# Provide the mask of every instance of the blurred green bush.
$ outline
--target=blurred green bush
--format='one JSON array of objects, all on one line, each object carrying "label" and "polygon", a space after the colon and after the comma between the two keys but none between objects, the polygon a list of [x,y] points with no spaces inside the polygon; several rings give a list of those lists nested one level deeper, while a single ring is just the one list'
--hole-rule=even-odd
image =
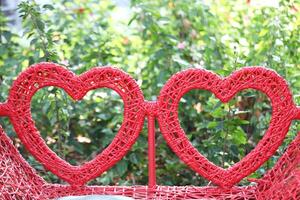
[{"label": "blurred green bush", "polygon": [[[20,34],[14,31],[8,25],[7,20],[3,13],[0,14],[0,93],[0,101],[6,101],[9,87],[18,74],[32,64],[44,61],[59,63],[75,73],[79,74],[95,66],[111,65],[122,69],[135,78],[142,89],[147,100],[155,100],[161,88],[171,75],[188,67],[205,68],[224,76],[228,75],[233,71],[244,66],[264,66],[274,69],[289,82],[296,103],[300,106],[300,22],[299,1],[283,0],[277,5],[257,6],[248,1],[209,0],[205,1],[191,0],[155,0],[151,1],[139,0],[132,0],[127,17],[118,15],[119,7],[110,1],[55,0],[53,4],[39,5],[33,1],[20,3],[18,11],[24,24]],[[271,106],[267,97],[262,93],[251,90],[242,91],[227,104],[222,104],[209,91],[195,91],[188,92],[181,100],[179,111],[181,124],[194,146],[209,159],[216,164],[225,168],[240,160],[244,156],[257,144],[268,127],[271,115]],[[32,114],[43,137],[49,146],[60,156],[75,165],[91,159],[108,145],[120,127],[123,109],[121,98],[115,92],[108,89],[99,89],[89,92],[82,102],[75,102],[61,89],[49,87],[37,92],[32,101]],[[105,184],[118,185],[147,184],[147,132],[146,125],[137,142],[127,156],[114,167],[90,183],[100,185]],[[161,134],[157,128],[157,172],[158,184],[169,185],[205,185],[210,184],[183,164],[167,146]],[[7,119],[0,118],[1,124],[24,156],[38,171],[48,181],[57,183],[61,181],[49,172],[44,171],[42,167],[22,146]],[[300,129],[300,123],[294,122],[283,144],[274,156],[249,177],[260,178],[267,169],[271,168]],[[246,185],[250,183],[245,179],[240,183]]]}]

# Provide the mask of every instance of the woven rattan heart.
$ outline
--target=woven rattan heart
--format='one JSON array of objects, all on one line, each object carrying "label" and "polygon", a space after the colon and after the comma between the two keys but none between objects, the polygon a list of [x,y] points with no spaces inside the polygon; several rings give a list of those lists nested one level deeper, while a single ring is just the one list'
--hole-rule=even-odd
[{"label": "woven rattan heart", "polygon": [[[256,170],[269,158],[273,155],[282,142],[288,131],[290,123],[296,108],[293,102],[291,94],[285,81],[274,71],[259,67],[250,67],[237,71],[227,78],[224,79],[211,72],[201,69],[191,69],[178,73],[171,77],[162,90],[158,99],[159,108],[158,115],[158,119],[161,131],[168,144],[177,155],[189,166],[195,171],[209,180],[223,187],[229,187],[236,183]],[[268,96],[272,104],[272,116],[269,128],[255,148],[239,162],[227,169],[220,168],[212,163],[201,154],[189,141],[180,125],[178,118],[178,107],[180,99],[184,94],[193,89],[202,89],[210,91],[223,102],[228,102],[237,92],[249,88],[259,90]]]},{"label": "woven rattan heart", "polygon": [[[79,76],[77,76],[71,72],[57,65],[49,63],[41,63],[31,67],[22,73],[14,83],[11,89],[8,101],[8,105],[10,110],[10,119],[18,135],[22,142],[32,155],[44,165],[44,167],[52,172],[62,179],[73,185],[81,185],[98,176],[111,167],[126,154],[136,140],[143,125],[144,117],[144,112],[141,112],[140,106],[144,101],[142,93],[135,81],[130,76],[119,70],[111,67],[95,68]],[[94,89],[105,87],[113,89],[120,95],[124,102],[124,120],[116,136],[108,147],[92,160],[80,166],[72,166],[64,160],[59,157],[49,148],[41,137],[32,119],[30,109],[30,105],[32,97],[39,89],[48,86],[55,86],[64,89],[73,99],[78,100],[82,99],[87,92]]]}]

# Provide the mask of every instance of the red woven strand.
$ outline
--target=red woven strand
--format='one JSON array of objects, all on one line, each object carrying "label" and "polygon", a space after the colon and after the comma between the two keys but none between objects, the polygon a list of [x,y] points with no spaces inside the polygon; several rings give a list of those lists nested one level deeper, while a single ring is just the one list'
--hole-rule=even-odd
[{"label": "red woven strand", "polygon": [[[139,199],[284,199],[300,199],[300,132],[289,145],[285,152],[272,169],[267,172],[260,180],[251,180],[257,183],[252,186],[242,187],[234,186],[239,181],[253,172],[272,156],[282,142],[289,129],[292,120],[300,118],[300,110],[294,103],[286,81],[275,72],[271,70],[259,67],[248,67],[235,72],[227,78],[222,78],[209,71],[198,69],[189,69],[176,74],[167,82],[161,91],[157,102],[145,102],[142,92],[134,80],[127,74],[117,69],[109,67],[95,68],[79,76],[55,64],[49,63],[40,63],[29,68],[18,76],[10,91],[8,101],[0,105],[0,115],[9,117],[19,138],[31,154],[47,169],[71,185],[62,185],[48,183],[38,176],[36,171],[24,160],[0,126],[0,199],[51,199],[66,196],[100,194],[123,195]],[[269,128],[262,139],[252,151],[239,162],[225,170],[213,164],[197,151],[189,141],[180,125],[178,118],[178,106],[180,98],[187,92],[193,89],[207,89],[223,102],[229,101],[237,92],[249,88],[259,90],[264,93],[270,98],[272,105],[272,117]],[[94,159],[80,166],[73,166],[60,158],[46,145],[34,124],[30,111],[30,104],[32,96],[40,89],[47,86],[54,86],[62,88],[75,100],[81,99],[88,91],[98,88],[105,87],[113,89],[120,95],[124,102],[124,120],[118,133],[110,145]],[[149,141],[149,186],[84,186],[86,182],[102,174],[120,160],[130,149],[136,140],[142,128],[145,116],[148,117]],[[183,161],[196,172],[219,186],[202,187],[190,186],[157,186],[155,174],[155,118],[159,123],[161,131],[168,144],[179,157]]]},{"label": "red woven strand", "polygon": [[295,115],[295,119],[300,119],[300,107],[298,107],[298,111]]},{"label": "red woven strand", "polygon": [[0,116],[8,116],[9,114],[9,109],[6,103],[0,103]]}]

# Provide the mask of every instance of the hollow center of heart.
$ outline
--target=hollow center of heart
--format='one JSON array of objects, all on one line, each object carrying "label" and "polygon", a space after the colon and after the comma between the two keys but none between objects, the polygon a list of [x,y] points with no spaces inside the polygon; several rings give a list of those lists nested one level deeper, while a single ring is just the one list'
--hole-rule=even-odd
[{"label": "hollow center of heart", "polygon": [[80,165],[85,162],[91,160],[111,143],[122,123],[123,119],[123,102],[120,96],[115,91],[104,88],[89,91],[81,101],[74,101],[64,90],[53,87],[48,87],[40,90],[33,96],[31,104],[31,113],[36,126],[48,146],[59,156],[68,162],[73,165]]},{"label": "hollow center of heart", "polygon": [[234,98],[227,103],[223,103],[210,92],[203,90],[193,90],[184,95],[181,99],[178,113],[181,126],[184,130],[194,147],[196,147],[201,154],[215,164],[223,168],[227,168],[239,161],[254,148],[267,130],[270,122],[272,111],[271,103],[266,95],[258,91],[248,89],[237,93]]}]

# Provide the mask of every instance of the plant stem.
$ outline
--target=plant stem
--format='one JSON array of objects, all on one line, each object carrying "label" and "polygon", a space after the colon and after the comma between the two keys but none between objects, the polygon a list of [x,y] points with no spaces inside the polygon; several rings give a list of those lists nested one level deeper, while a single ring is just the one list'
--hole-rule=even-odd
[{"label": "plant stem", "polygon": [[50,60],[50,54],[48,50],[47,51],[48,47],[48,42],[45,41],[45,35],[42,33],[37,24],[37,20],[35,16],[30,13],[30,18],[32,19],[33,23],[34,26],[37,31],[37,32],[40,37],[40,38],[42,45],[42,49],[45,55],[45,58],[47,62]]}]

